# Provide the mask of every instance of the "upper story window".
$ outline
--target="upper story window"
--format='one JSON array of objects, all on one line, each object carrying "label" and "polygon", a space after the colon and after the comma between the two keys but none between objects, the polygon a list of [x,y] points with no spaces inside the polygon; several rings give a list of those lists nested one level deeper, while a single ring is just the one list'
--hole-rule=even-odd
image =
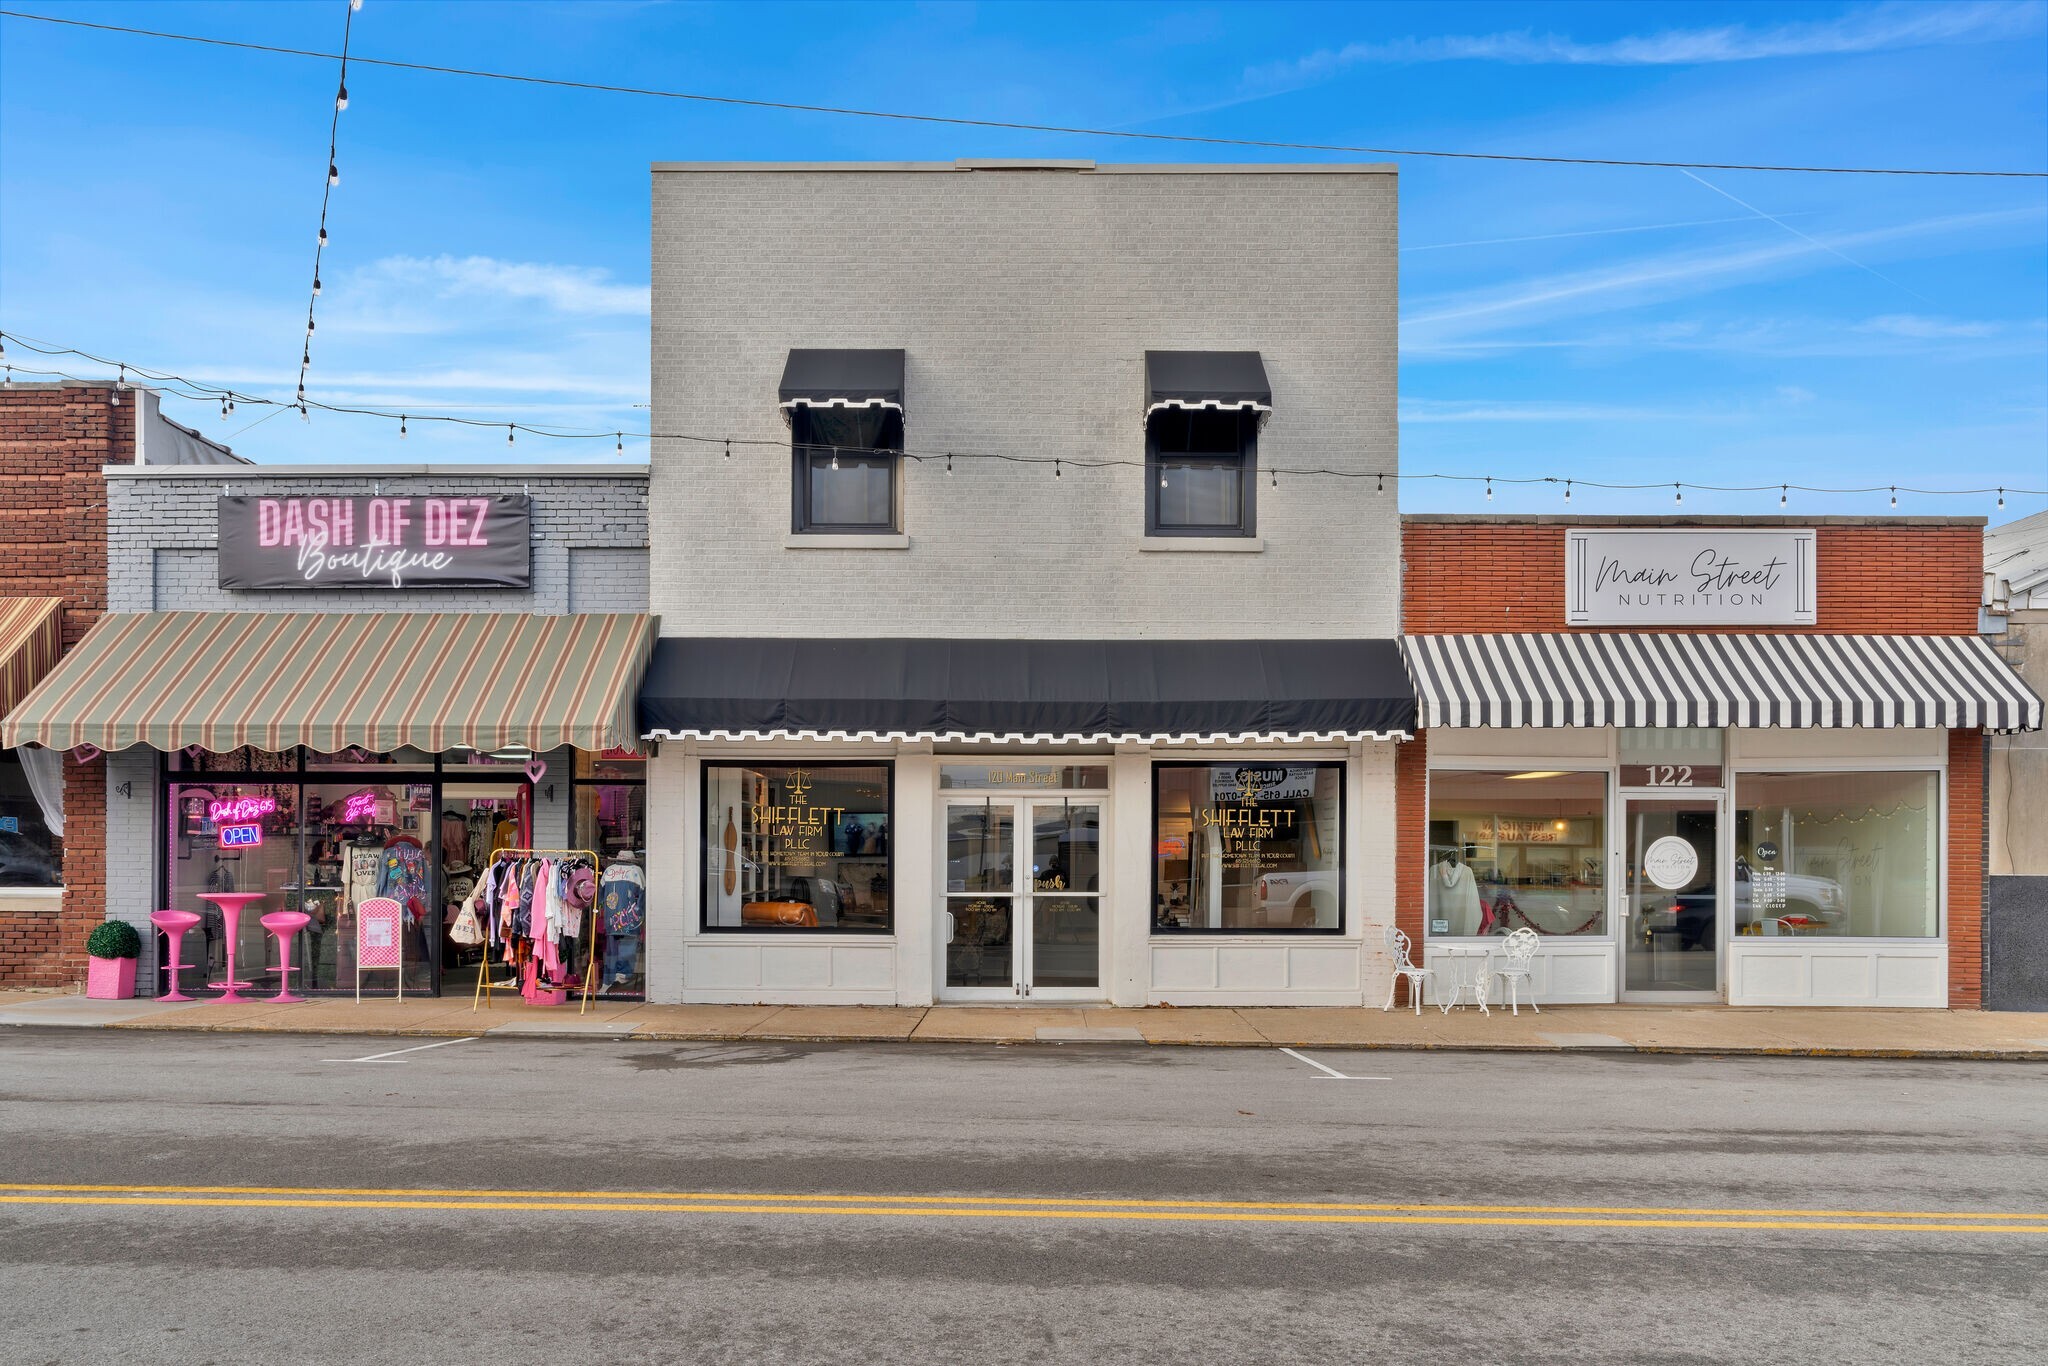
[{"label": "upper story window", "polygon": [[797,349],[790,350],[779,389],[779,402],[792,430],[792,530],[799,534],[892,534],[900,531],[900,473],[903,432],[904,351],[897,349]]},{"label": "upper story window", "polygon": [[1147,424],[1148,494],[1148,535],[1255,536],[1256,421],[1251,415],[1234,411],[1169,408],[1152,413]]},{"label": "upper story window", "polygon": [[833,534],[893,533],[899,530],[897,485],[901,456],[890,453],[902,448],[903,426],[901,411],[867,408],[816,408],[801,405],[791,411],[794,470],[793,531]]},{"label": "upper story window", "polygon": [[1147,351],[1146,356],[1146,534],[1157,536],[1248,537],[1256,536],[1255,496],[1258,434],[1262,421],[1273,411],[1272,392],[1257,351]]}]

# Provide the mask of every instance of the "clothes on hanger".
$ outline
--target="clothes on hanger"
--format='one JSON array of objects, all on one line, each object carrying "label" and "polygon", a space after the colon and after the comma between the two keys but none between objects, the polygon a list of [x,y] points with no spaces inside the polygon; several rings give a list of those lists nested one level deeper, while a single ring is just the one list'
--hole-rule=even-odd
[{"label": "clothes on hanger", "polygon": [[418,840],[408,835],[394,835],[384,847],[377,894],[398,901],[404,908],[407,928],[417,926],[426,915],[429,882],[426,852]]},{"label": "clothes on hanger", "polygon": [[1476,933],[1481,917],[1480,898],[1470,866],[1448,857],[1436,863],[1432,873],[1431,883],[1437,905],[1437,918],[1449,920],[1452,934]]}]

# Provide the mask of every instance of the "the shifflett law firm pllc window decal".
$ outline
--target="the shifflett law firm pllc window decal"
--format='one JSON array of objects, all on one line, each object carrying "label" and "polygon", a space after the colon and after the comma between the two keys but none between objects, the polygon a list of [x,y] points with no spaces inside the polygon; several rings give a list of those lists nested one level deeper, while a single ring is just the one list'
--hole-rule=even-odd
[{"label": "the shifflett law firm pllc window decal", "polygon": [[1344,763],[1335,761],[1306,763],[1160,763],[1154,765],[1154,828],[1153,929],[1155,933],[1341,933],[1344,915]]},{"label": "the shifflett law firm pllc window decal", "polygon": [[888,933],[893,925],[893,764],[706,764],[704,769],[703,930],[793,933]]}]

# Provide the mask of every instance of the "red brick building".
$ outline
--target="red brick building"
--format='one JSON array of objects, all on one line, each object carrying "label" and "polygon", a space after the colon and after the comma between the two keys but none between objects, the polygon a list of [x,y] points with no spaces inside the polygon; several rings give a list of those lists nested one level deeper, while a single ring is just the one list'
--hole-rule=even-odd
[{"label": "red brick building", "polygon": [[[107,556],[105,466],[135,463],[233,463],[236,456],[160,415],[154,393],[110,384],[14,384],[0,390],[0,589],[0,612],[11,606],[21,630],[8,660],[11,682],[0,706],[12,704],[49,662],[50,651],[75,645],[106,610]],[[62,786],[61,838],[48,833],[38,802],[29,797],[19,754],[0,752],[0,790],[10,798],[0,831],[0,848],[9,855],[0,866],[0,986],[64,986],[83,979],[86,935],[105,915],[105,762],[101,759],[52,765]]]},{"label": "red brick building", "polygon": [[1981,518],[1639,518],[1445,515],[1404,519],[1403,630],[1420,697],[1422,734],[1398,753],[1399,925],[1445,981],[1517,927],[1538,931],[1532,983],[1540,999],[1978,1007],[1982,1001],[1986,729],[2039,724],[2039,705],[1977,638]]}]

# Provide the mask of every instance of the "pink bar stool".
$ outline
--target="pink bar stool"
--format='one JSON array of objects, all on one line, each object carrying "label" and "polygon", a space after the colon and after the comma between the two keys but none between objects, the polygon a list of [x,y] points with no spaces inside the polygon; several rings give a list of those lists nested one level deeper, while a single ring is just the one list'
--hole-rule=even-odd
[{"label": "pink bar stool", "polygon": [[168,937],[170,942],[169,991],[157,999],[168,1001],[189,1001],[195,999],[179,991],[179,974],[184,966],[181,961],[181,936],[200,922],[201,917],[193,912],[174,909],[154,911],[150,917],[153,924]]},{"label": "pink bar stool", "polygon": [[280,965],[277,970],[280,980],[278,993],[270,999],[276,1003],[303,1002],[309,998],[291,993],[289,975],[293,970],[290,959],[291,939],[311,921],[306,913],[294,911],[280,911],[261,916],[260,924],[277,939]]},{"label": "pink bar stool", "polygon": [[245,893],[203,894],[200,899],[214,903],[221,911],[225,925],[226,939],[226,980],[207,984],[210,989],[220,990],[224,993],[215,999],[215,1003],[241,1002],[247,999],[239,994],[240,989],[256,987],[255,982],[237,980],[235,955],[240,915],[245,906],[264,900],[263,894]]}]

